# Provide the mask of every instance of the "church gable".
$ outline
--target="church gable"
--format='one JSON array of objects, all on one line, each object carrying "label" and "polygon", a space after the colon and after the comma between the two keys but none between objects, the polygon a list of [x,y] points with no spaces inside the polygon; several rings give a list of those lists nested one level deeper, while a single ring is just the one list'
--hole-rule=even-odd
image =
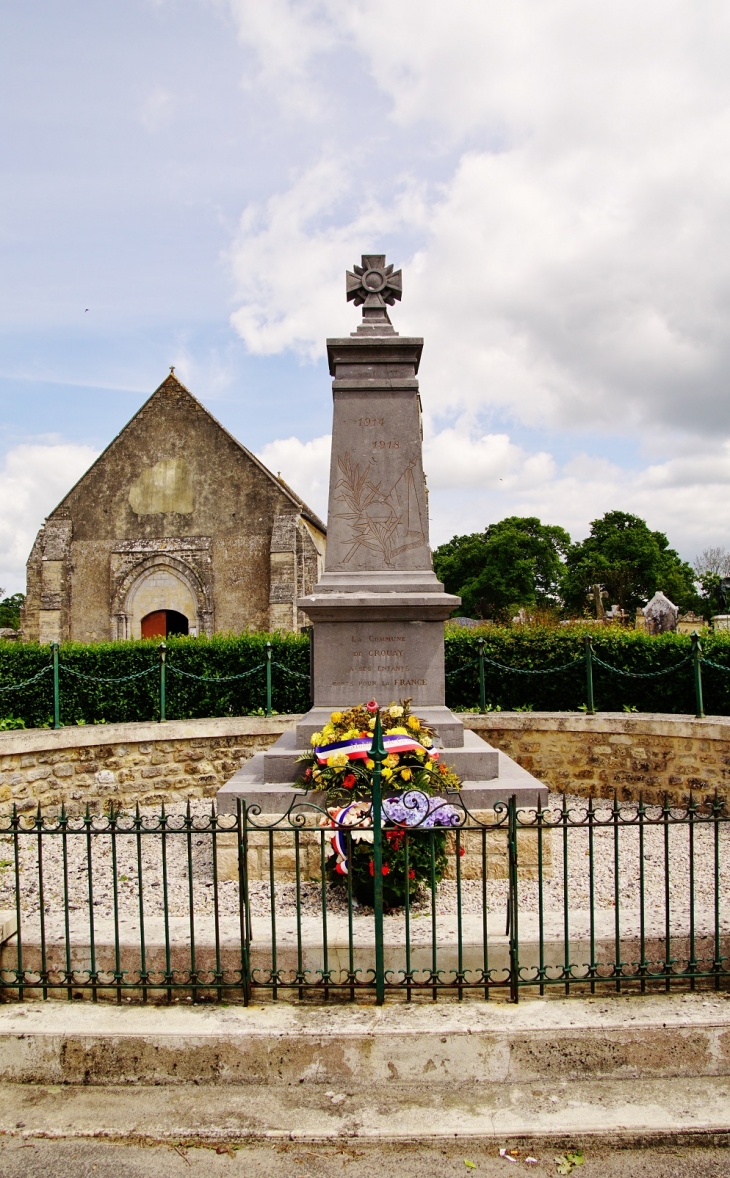
[{"label": "church gable", "polygon": [[170,375],[134,416],[50,516],[73,516],[75,538],[81,540],[117,537],[179,535],[189,532],[208,534],[213,530],[236,532],[244,525],[250,533],[269,513],[301,506],[254,456],[235,440],[174,376]]},{"label": "church gable", "polygon": [[306,622],[294,603],[316,581],[324,550],[324,527],[291,489],[239,443],[171,373],[51,514],[41,530],[28,563],[27,637],[48,641],[55,636],[83,641],[146,636],[150,625],[194,634],[276,627],[290,630]]}]

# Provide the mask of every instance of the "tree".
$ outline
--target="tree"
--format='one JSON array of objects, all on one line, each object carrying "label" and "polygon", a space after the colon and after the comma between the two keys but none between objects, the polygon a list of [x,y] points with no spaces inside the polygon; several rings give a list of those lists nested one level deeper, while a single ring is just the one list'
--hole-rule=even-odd
[{"label": "tree", "polygon": [[543,524],[535,517],[512,517],[488,526],[484,532],[455,537],[434,551],[434,569],[448,591],[462,596],[462,604],[459,611],[462,615],[483,618],[503,617],[517,607],[557,604],[562,568],[562,557],[570,545],[570,537],[563,528]]},{"label": "tree", "polygon": [[566,607],[582,615],[586,607],[586,597],[594,583],[601,584],[608,592],[609,604],[616,603],[632,614],[660,588],[682,610],[698,607],[699,603],[694,583],[694,571],[668,545],[667,537],[663,533],[650,530],[645,521],[636,516],[620,511],[613,511],[592,522],[589,535],[584,541],[572,545],[567,554],[562,587]]},{"label": "tree", "polygon": [[730,555],[723,546],[708,547],[694,559],[692,566],[699,580],[708,574],[719,578],[730,574]]},{"label": "tree", "polygon": [[[17,593],[11,596],[5,597],[0,600],[0,628],[8,628],[16,630],[20,627],[20,612],[25,600],[23,593]],[[0,590],[0,598],[5,590]]]}]

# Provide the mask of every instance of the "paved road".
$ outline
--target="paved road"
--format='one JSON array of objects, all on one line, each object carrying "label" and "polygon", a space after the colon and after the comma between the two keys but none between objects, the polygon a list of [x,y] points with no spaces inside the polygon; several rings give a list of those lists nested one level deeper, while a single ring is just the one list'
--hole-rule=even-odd
[{"label": "paved road", "polygon": [[[339,1178],[472,1178],[528,1174],[539,1178],[558,1175],[554,1148],[537,1150],[538,1165],[513,1164],[498,1157],[493,1146],[471,1146],[467,1152],[459,1145],[421,1147],[395,1144],[305,1146],[286,1144],[245,1146],[230,1153],[200,1148],[178,1150],[165,1146],[141,1146],[80,1139],[24,1141],[20,1138],[0,1139],[0,1175],[4,1178],[67,1178],[219,1178]],[[585,1149],[585,1165],[573,1171],[575,1178],[728,1178],[730,1174],[730,1149],[705,1149],[595,1150]],[[465,1166],[465,1158],[474,1163],[474,1168]]]}]

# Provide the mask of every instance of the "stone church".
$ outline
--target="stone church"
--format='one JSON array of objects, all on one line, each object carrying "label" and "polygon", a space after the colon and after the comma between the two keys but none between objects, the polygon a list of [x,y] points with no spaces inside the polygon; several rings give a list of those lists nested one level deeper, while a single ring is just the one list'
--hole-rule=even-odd
[{"label": "stone church", "polygon": [[290,488],[231,435],[181,383],[172,372],[43,523],[27,563],[27,596],[23,619],[23,638],[43,643],[71,640],[89,642],[182,634],[198,635],[259,630],[297,630],[309,622],[295,602],[311,591],[322,573],[326,527]]}]

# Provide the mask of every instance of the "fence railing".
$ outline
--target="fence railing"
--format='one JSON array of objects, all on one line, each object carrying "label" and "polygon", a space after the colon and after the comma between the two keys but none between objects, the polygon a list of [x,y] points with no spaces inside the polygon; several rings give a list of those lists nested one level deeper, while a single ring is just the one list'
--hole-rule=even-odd
[{"label": "fence railing", "polygon": [[[375,788],[371,807],[353,823],[308,800],[277,816],[266,816],[241,801],[235,816],[189,805],[181,812],[32,815],[12,814],[0,820],[0,905],[6,930],[12,913],[18,930],[0,949],[0,991],[6,1000],[61,998],[144,1002],[298,1000],[484,998],[502,995],[516,1002],[522,992],[602,993],[728,987],[730,980],[730,861],[728,854],[730,815],[722,798],[691,800],[684,808],[565,798],[553,808],[519,809],[513,797],[488,812],[469,812],[456,794],[443,799],[443,826],[391,822]],[[369,888],[354,871],[338,876],[334,870],[333,837],[350,864],[361,840],[372,852],[373,873]],[[401,902],[389,905],[383,888],[400,884]]]},{"label": "fence railing", "polygon": [[91,676],[59,661],[59,643],[51,643],[51,662],[29,679],[16,684],[0,686],[0,700],[39,682],[43,678],[48,677],[52,687],[53,729],[61,728],[61,700],[63,676],[69,676],[93,684],[121,684],[156,675],[158,682],[158,702],[157,719],[163,723],[167,718],[167,676],[171,675],[208,685],[227,684],[243,680],[263,672],[265,702],[264,715],[271,716],[273,709],[272,671],[274,667],[284,674],[310,682],[310,675],[300,672],[273,659],[271,642],[265,643],[265,661],[238,674],[221,676],[207,675],[197,675],[177,666],[168,660],[166,643],[159,643],[157,661],[146,668],[128,675],[115,677]]},{"label": "fence railing", "polygon": [[697,719],[705,716],[703,697],[702,668],[703,661],[714,669],[730,673],[730,668],[704,659],[699,633],[695,632],[691,637],[691,654],[672,666],[651,672],[635,672],[613,666],[601,659],[594,653],[591,636],[584,637],[584,655],[565,664],[543,668],[524,668],[498,662],[488,657],[485,652],[485,638],[478,638],[478,658],[448,672],[447,678],[463,674],[464,670],[477,666],[479,679],[479,698],[481,711],[487,710],[485,665],[494,667],[504,674],[528,676],[542,676],[560,674],[583,665],[585,669],[585,702],[582,709],[588,714],[595,714],[594,667],[597,666],[610,673],[632,679],[658,679],[676,672],[691,663],[691,669]]},{"label": "fence railing", "polygon": [[[274,701],[272,670],[311,685],[311,675],[297,670],[274,659],[271,642],[265,644],[263,662],[234,675],[196,675],[170,660],[165,642],[158,646],[157,659],[146,668],[125,676],[107,677],[89,675],[62,661],[59,656],[59,644],[52,644],[50,662],[33,676],[19,683],[0,686],[0,706],[9,707],[14,694],[47,678],[52,692],[53,728],[61,727],[61,706],[64,677],[92,684],[120,684],[151,677],[157,677],[157,696],[156,719],[163,721],[168,718],[168,675],[183,681],[194,681],[207,687],[230,684],[260,675],[262,684],[261,713],[272,715]],[[632,671],[611,665],[595,653],[590,635],[584,638],[583,655],[566,663],[539,668],[511,665],[494,660],[486,654],[484,637],[478,638],[476,658],[446,672],[447,683],[455,676],[461,677],[472,668],[478,667],[479,708],[482,712],[489,709],[486,690],[486,667],[494,668],[503,676],[532,677],[554,676],[583,667],[585,702],[580,706],[588,715],[596,712],[594,681],[596,670],[628,680],[662,680],[671,675],[691,674],[696,717],[705,716],[704,703],[703,666],[730,675],[730,667],[709,659],[704,655],[699,635],[695,632],[691,637],[691,653],[672,665],[655,671]]]}]

